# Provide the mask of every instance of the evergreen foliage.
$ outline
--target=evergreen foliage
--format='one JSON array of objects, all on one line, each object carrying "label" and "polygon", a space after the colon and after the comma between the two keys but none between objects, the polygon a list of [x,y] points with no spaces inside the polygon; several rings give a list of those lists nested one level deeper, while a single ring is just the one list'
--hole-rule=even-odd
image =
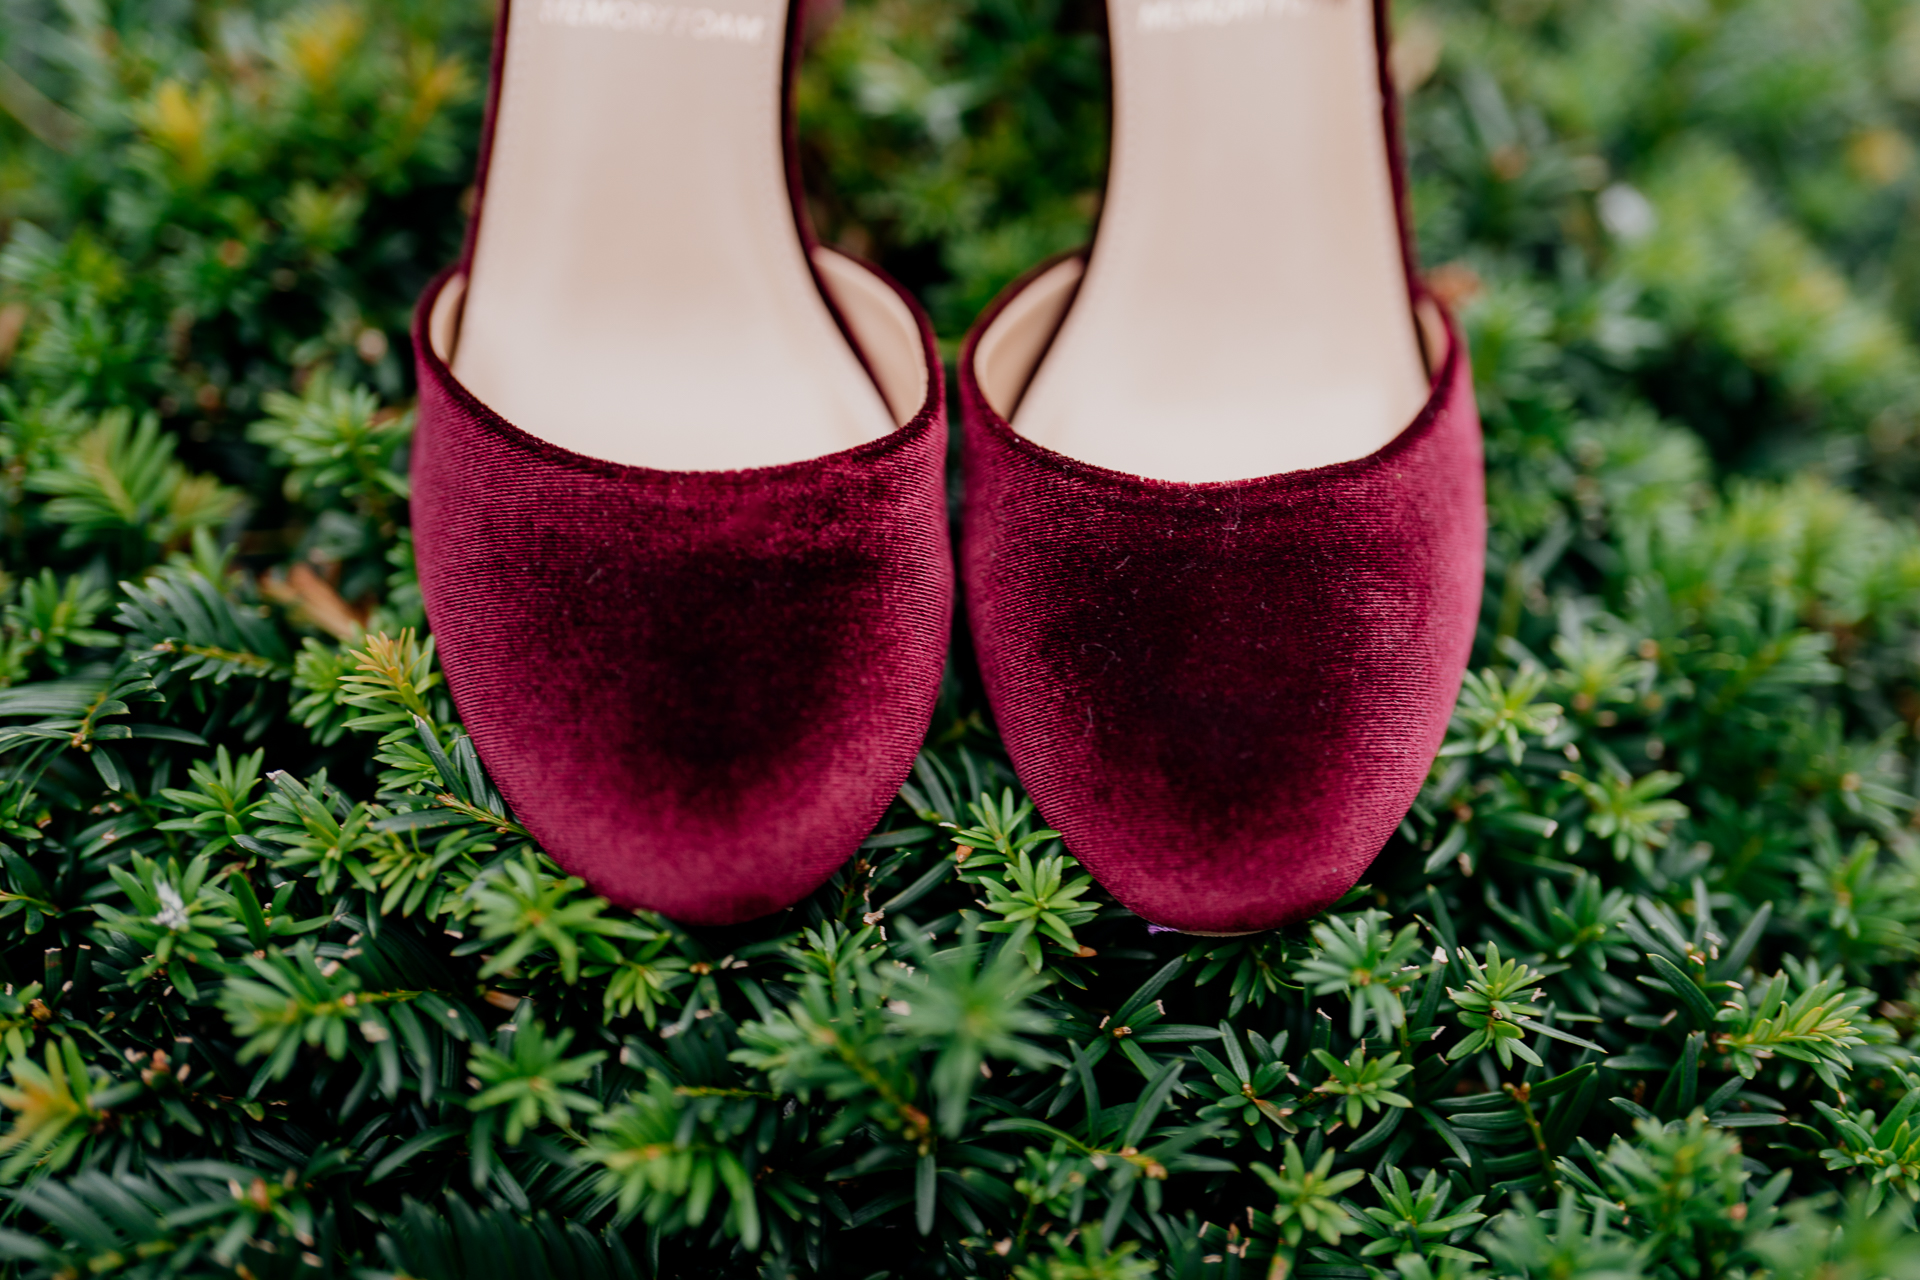
[{"label": "evergreen foliage", "polygon": [[[1408,100],[1415,201],[1433,284],[1464,317],[1487,426],[1493,527],[1480,639],[1447,744],[1410,818],[1364,884],[1319,920],[1256,938],[1154,934],[1108,899],[1039,820],[1004,761],[963,662],[908,788],[861,853],[803,905],[748,927],[697,931],[612,909],[536,849],[489,783],[434,665],[406,530],[407,306],[456,246],[476,131],[488,6],[469,2],[0,0],[0,1107],[0,1267],[14,1276],[1018,1277],[1024,1280],[1318,1276],[1426,1280],[1920,1276],[1919,1013],[1920,531],[1910,519],[1920,407],[1920,5],[1907,0],[1729,0],[1713,5],[1541,0],[1430,0],[1401,6],[1393,67]],[[949,341],[1000,284],[1089,230],[1104,156],[1100,6],[1040,0],[856,0],[815,42],[801,86],[804,151],[825,236],[875,257],[923,293]]]}]

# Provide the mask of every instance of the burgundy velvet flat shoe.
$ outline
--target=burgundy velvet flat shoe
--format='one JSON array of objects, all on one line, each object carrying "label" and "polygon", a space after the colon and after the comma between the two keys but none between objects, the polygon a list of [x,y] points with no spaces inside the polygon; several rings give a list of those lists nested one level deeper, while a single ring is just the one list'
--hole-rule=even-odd
[{"label": "burgundy velvet flat shoe", "polygon": [[1406,225],[1393,92],[1385,70],[1385,10],[1360,0],[1113,0],[1114,150],[1107,198],[1092,251],[1048,263],[1009,289],[970,334],[959,362],[967,460],[961,571],[987,692],[1014,764],[1046,820],[1104,887],[1149,922],[1195,933],[1247,933],[1299,920],[1327,906],[1354,884],[1403,819],[1439,748],[1471,646],[1481,592],[1485,522],[1480,430],[1460,336],[1419,284]]},{"label": "burgundy velvet flat shoe", "polygon": [[421,407],[412,469],[414,526],[426,608],[458,710],[503,797],[559,863],[615,902],[699,925],[738,922],[793,904],[854,853],[903,782],[932,715],[947,641],[952,592],[942,480],[945,432],[940,366],[929,325],[908,296],[872,270],[811,242],[791,193],[787,103],[796,21],[783,0],[731,0],[729,11],[648,3],[523,0],[501,10],[477,208],[461,263],[430,285],[414,318]]}]

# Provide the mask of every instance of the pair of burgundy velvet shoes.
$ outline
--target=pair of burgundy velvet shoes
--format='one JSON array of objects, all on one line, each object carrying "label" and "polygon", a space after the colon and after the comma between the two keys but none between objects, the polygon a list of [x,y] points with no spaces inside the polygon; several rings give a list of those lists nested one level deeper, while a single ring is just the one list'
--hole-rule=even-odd
[{"label": "pair of burgundy velvet shoes", "polygon": [[[794,904],[845,862],[888,809],[923,742],[942,677],[956,586],[945,496],[946,410],[940,362],[927,318],[899,286],[819,250],[795,213],[792,239],[840,333],[893,410],[890,428],[831,453],[759,466],[653,466],[566,445],[488,405],[453,370],[465,289],[489,283],[472,249],[423,298],[413,334],[421,389],[413,513],[428,613],[461,715],[503,796],[556,860],[614,902],[701,926],[745,921]],[[964,493],[957,576],[991,706],[1018,774],[1068,848],[1119,901],[1153,924],[1201,934],[1259,931],[1310,916],[1350,888],[1395,830],[1424,780],[1452,709],[1478,614],[1484,523],[1479,429],[1461,340],[1421,290],[1407,245],[1390,87],[1363,88],[1391,172],[1375,174],[1399,255],[1393,270],[1421,361],[1414,408],[1373,446],[1318,465],[1224,478],[1157,478],[1074,456],[1022,433],[1023,399],[1084,307],[1124,305],[1117,287],[1097,292],[1112,223],[1116,281],[1126,244],[1118,172],[1094,251],[1047,264],[1012,286],[977,323],[958,359]],[[517,16],[513,40],[654,40],[731,58],[769,27],[619,29],[596,17],[628,10],[551,1]],[[514,110],[533,116],[535,62],[513,66],[503,14],[488,135],[492,155]],[[1133,30],[1146,54],[1193,61],[1216,32],[1167,26],[1186,10],[1164,4]],[[865,314],[893,316],[892,354],[879,356],[851,298],[863,289]],[[1135,127],[1142,174],[1153,163],[1145,128],[1116,95],[1116,134]],[[643,384],[630,399],[636,421],[656,411]],[[1282,379],[1269,406],[1277,419],[1291,413]],[[1166,431],[1207,432],[1204,410]],[[788,69],[798,21],[786,13]],[[1365,37],[1385,45],[1383,14]]]}]

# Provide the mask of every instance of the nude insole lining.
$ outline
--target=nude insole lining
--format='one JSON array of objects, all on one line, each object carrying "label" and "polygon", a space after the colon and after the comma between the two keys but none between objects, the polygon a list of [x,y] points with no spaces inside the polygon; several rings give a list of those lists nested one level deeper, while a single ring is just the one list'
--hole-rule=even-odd
[{"label": "nude insole lining", "polygon": [[822,255],[820,274],[870,348],[871,377],[840,331],[807,264],[786,187],[780,123],[785,0],[730,0],[730,11],[561,0],[521,0],[510,7],[503,81],[473,259],[452,371],[475,396],[522,430],[590,457],[673,471],[761,467],[822,456],[885,435],[917,411],[927,384],[918,331],[904,304],[885,285],[839,255]]},{"label": "nude insole lining", "polygon": [[[980,335],[973,354],[973,372],[986,403],[1005,420],[1016,416],[1023,397],[1075,297],[1087,265],[1081,257],[1067,257],[1047,267],[1009,299],[1004,308]],[[1431,299],[1422,296],[1414,305],[1421,356],[1428,371],[1438,371],[1449,354],[1451,341],[1444,317]]]},{"label": "nude insole lining", "polygon": [[1103,215],[1084,280],[1012,420],[1016,431],[1067,456],[1132,474],[1194,483],[1251,478],[1350,460],[1373,452],[1408,426],[1428,389],[1402,259],[1382,111],[1371,5],[1362,0],[1257,0],[1227,5],[1200,0],[1117,0],[1110,7],[1114,79],[1114,153]]}]

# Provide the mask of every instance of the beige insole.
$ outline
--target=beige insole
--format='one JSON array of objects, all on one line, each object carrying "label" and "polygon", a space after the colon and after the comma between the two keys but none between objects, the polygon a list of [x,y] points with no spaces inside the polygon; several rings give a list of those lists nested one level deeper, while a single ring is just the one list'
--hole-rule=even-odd
[{"label": "beige insole", "polygon": [[781,89],[787,0],[725,0],[725,11],[640,0],[516,0],[511,7],[500,103],[453,371],[474,395],[519,428],[565,448],[610,461],[670,470],[753,468],[817,457],[884,436],[916,412],[925,384],[917,330],[903,303],[872,276],[837,255],[821,255],[822,274],[853,329],[878,325],[883,350],[870,350],[871,378],[842,335],[808,268],[788,195],[781,135]]},{"label": "beige insole", "polygon": [[[1428,392],[1398,238],[1369,0],[1111,0],[1115,144],[1105,204],[1089,264],[1064,320],[1019,403],[1012,424],[1023,436],[1071,457],[1127,473],[1188,483],[1246,479],[1360,458],[1409,426]],[[1057,287],[1030,307],[1041,319],[1062,300]],[[1069,267],[1052,284],[1071,284]]]}]

